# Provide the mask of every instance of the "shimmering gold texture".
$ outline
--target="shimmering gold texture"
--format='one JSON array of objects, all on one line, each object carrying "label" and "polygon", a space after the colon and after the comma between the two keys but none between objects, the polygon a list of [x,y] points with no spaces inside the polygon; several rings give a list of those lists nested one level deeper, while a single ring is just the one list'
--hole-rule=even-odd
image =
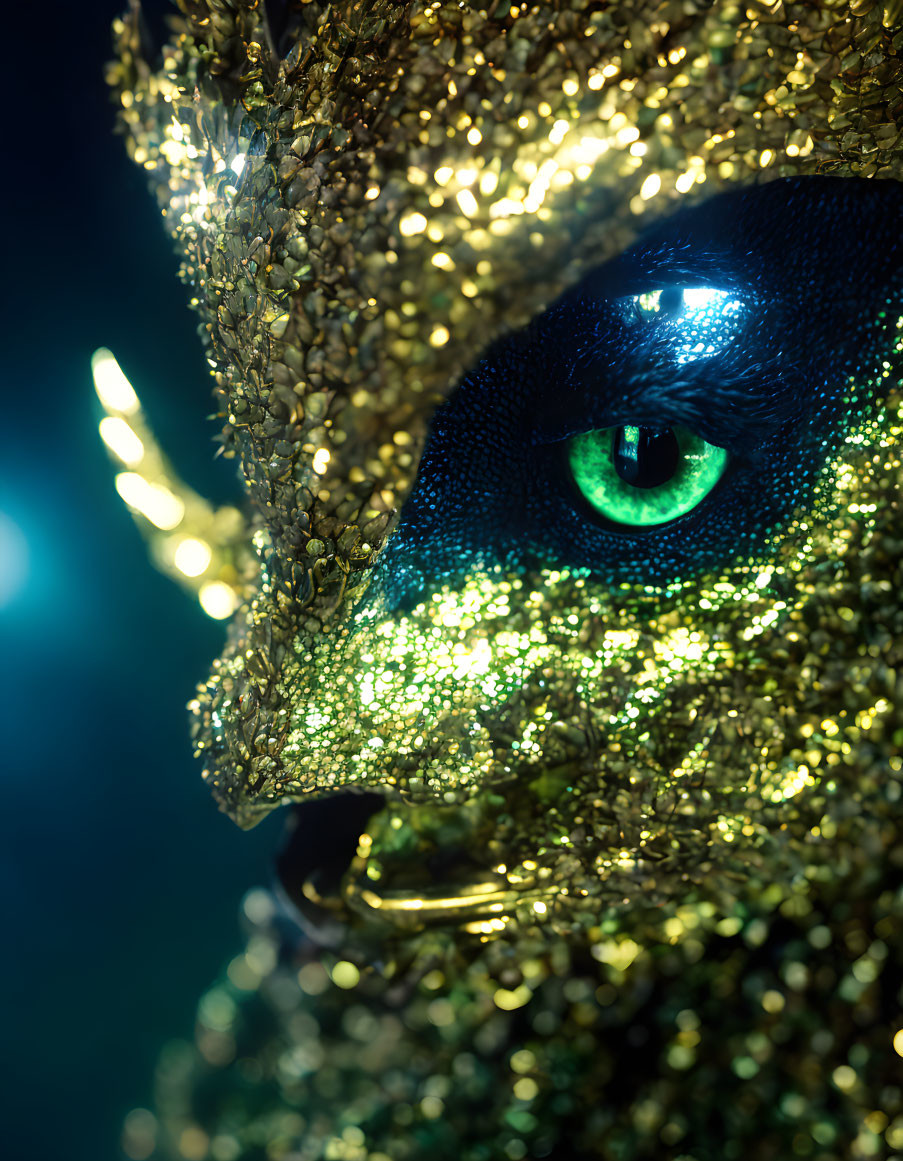
[{"label": "shimmering gold texture", "polygon": [[[528,319],[667,209],[728,187],[797,173],[900,178],[902,15],[897,4],[639,3],[631,5],[295,4],[296,44],[280,57],[258,0],[184,0],[159,67],[143,59],[136,14],[117,26],[119,61],[112,70],[128,146],[155,188],[208,339],[225,446],[247,483],[259,567],[243,566],[231,643],[191,708],[206,778],[223,809],[247,827],[278,804],[347,788],[386,794],[335,896],[304,893],[333,918],[336,956],[278,967],[267,903],[257,901],[252,942],[201,1004],[197,1045],[161,1069],[164,1154],[195,1159],[506,1157],[871,1158],[903,1152],[903,1104],[898,1065],[899,879],[900,403],[895,366],[849,387],[851,396],[885,395],[825,471],[813,509],[800,510],[763,557],[691,582],[610,589],[576,571],[477,572],[390,616],[374,597],[370,574],[414,480],[429,416],[492,337]],[[134,476],[152,444],[121,384],[107,393],[104,441]],[[171,568],[196,585],[204,551],[216,542],[192,524],[172,551]],[[134,1159],[150,1155],[156,1122],[140,1116],[125,1146]],[[164,536],[182,526],[159,522],[130,476],[119,491]],[[246,1087],[264,1094],[247,1106],[207,1093]]]},{"label": "shimmering gold texture", "polygon": [[[210,336],[227,451],[238,456],[263,528],[260,551],[268,563],[235,644],[216,671],[197,713],[212,787],[225,808],[245,825],[281,798],[298,774],[282,753],[298,705],[317,678],[302,660],[349,608],[414,477],[427,417],[484,345],[505,326],[521,323],[587,270],[621,249],[647,219],[679,200],[704,197],[727,184],[794,172],[889,173],[900,148],[898,128],[886,115],[897,77],[893,41],[879,6],[866,6],[852,25],[845,6],[791,11],[768,5],[657,4],[600,9],[582,4],[480,9],[452,4],[306,5],[307,29],[284,61],[270,50],[259,4],[185,4],[185,16],[158,72],[142,61],[134,19],[119,28],[121,63],[114,71],[131,154],[147,169],[185,262],[183,271]],[[862,51],[877,58],[863,76]]]}]

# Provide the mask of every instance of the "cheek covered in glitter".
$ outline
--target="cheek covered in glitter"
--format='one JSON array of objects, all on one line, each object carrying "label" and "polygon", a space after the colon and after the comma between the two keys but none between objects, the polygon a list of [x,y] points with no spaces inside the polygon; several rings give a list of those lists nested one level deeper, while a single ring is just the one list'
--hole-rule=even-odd
[{"label": "cheek covered in glitter", "polygon": [[321,789],[359,784],[399,792],[407,798],[463,799],[479,789],[525,784],[557,762],[590,768],[614,739],[624,746],[661,708],[663,688],[681,674],[694,673],[724,651],[678,625],[668,632],[647,624],[639,628],[636,615],[613,609],[586,579],[554,571],[531,580],[497,571],[470,576],[459,588],[445,586],[408,611],[388,615],[378,599],[356,615],[339,648],[313,656],[318,682],[294,719],[285,750]]}]

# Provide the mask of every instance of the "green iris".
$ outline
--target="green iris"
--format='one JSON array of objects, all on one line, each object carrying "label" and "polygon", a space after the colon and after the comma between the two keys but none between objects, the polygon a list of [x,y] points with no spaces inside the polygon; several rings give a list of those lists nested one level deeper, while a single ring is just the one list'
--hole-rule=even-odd
[{"label": "green iris", "polygon": [[653,526],[671,521],[695,508],[722,477],[729,454],[684,427],[657,428],[626,425],[588,431],[573,437],[567,442],[567,454],[574,480],[584,499],[605,518],[620,525],[639,527]]}]

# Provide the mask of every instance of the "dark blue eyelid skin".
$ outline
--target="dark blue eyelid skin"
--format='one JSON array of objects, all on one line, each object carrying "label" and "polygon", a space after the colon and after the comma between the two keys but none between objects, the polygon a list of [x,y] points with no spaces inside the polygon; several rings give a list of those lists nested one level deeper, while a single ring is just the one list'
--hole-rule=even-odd
[{"label": "dark blue eyelid skin", "polygon": [[[600,266],[522,330],[475,354],[475,366],[435,415],[414,490],[376,573],[389,606],[407,604],[476,566],[513,570],[548,567],[581,569],[604,583],[668,587],[768,552],[794,508],[811,500],[816,482],[852,424],[872,405],[883,367],[900,368],[895,322],[903,310],[903,184],[889,181],[812,177],[785,179],[716,196],[655,225],[621,256]],[[632,533],[605,528],[586,511],[563,464],[562,441],[579,431],[644,420],[683,425],[732,452],[732,470],[694,510],[673,523]],[[712,355],[686,361],[678,326],[624,320],[623,298],[673,286],[726,290],[745,306],[742,323]]]},{"label": "dark blue eyelid skin", "polygon": [[[664,422],[689,427],[708,440],[739,454],[741,446],[748,451],[767,442],[786,424],[800,419],[805,405],[805,372],[790,359],[751,351],[750,335],[739,335],[724,351],[678,365],[663,351],[648,350],[640,357],[614,368],[598,348],[582,358],[575,357],[555,397],[540,399],[532,414],[532,441],[538,447],[593,428],[629,423],[660,425]],[[710,389],[713,382],[718,384],[718,391]]]}]

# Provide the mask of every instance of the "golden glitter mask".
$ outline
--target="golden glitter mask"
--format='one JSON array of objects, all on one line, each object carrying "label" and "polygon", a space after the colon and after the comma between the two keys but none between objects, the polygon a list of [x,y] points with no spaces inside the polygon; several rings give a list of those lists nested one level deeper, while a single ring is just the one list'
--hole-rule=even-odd
[{"label": "golden glitter mask", "polygon": [[[128,1154],[416,1157],[875,1156],[903,1146],[896,1026],[900,787],[900,319],[884,318],[882,344],[828,386],[854,402],[813,493],[760,552],[664,584],[609,584],[563,567],[471,568],[400,603],[379,603],[388,567],[403,549],[435,446],[420,460],[429,417],[481,357],[488,341],[525,322],[661,215],[725,189],[797,174],[900,178],[901,4],[644,2],[616,5],[321,4],[185,0],[159,62],[142,55],[137,15],[118,26],[119,62],[112,70],[129,147],[157,190],[208,339],[226,453],[240,459],[249,511],[216,510],[183,486],[146,428],[137,396],[107,351],[94,360],[106,441],[121,469],[116,483],[163,566],[229,626],[229,645],[191,709],[207,778],[223,808],[244,827],[286,801],[293,835],[278,861],[281,891],[248,895],[249,945],[199,1004],[196,1048],[179,1045],[160,1062],[157,1110],[131,1113],[123,1142]],[[286,901],[314,941],[288,931]]]},{"label": "golden glitter mask", "polygon": [[[590,803],[604,739],[606,770],[655,771],[643,780],[655,805],[588,855],[612,866],[663,837],[662,818],[681,808],[663,800],[662,771],[706,769],[710,730],[725,730],[707,630],[665,610],[657,641],[638,642],[632,626],[600,627],[593,687],[622,702],[622,720],[593,725],[595,742],[561,707],[582,697],[570,618],[604,617],[611,600],[564,576],[542,578],[535,603],[541,625],[513,623],[504,579],[479,577],[400,621],[384,622],[344,643],[369,575],[415,476],[429,416],[490,339],[526,320],[591,269],[624,248],[651,218],[732,185],[794,174],[900,175],[897,119],[899,14],[894,5],[823,6],[659,4],[600,10],[591,5],[493,6],[491,13],[456,4],[305,5],[296,16],[295,44],[279,53],[262,5],[184,2],[159,68],[142,56],[137,11],[118,27],[119,63],[112,69],[130,152],[148,171],[183,261],[183,274],[208,333],[226,453],[239,458],[254,512],[247,527],[235,511],[213,512],[180,484],[143,425],[138,401],[107,353],[97,357],[98,389],[108,414],[105,438],[124,468],[116,486],[150,534],[159,561],[195,591],[211,615],[227,615],[241,602],[231,643],[195,709],[209,779],[223,807],[243,825],[310,789],[354,784],[455,800],[529,769],[546,802],[567,791],[575,760]],[[437,617],[459,701],[454,713],[439,708],[427,737],[415,696],[381,662],[394,648],[420,661]],[[750,577],[711,578],[732,591],[700,595],[715,609],[736,594],[747,611],[717,648],[737,656],[747,631],[775,632],[775,613],[800,613],[796,594],[779,610]],[[641,722],[663,712],[638,670],[679,674],[687,696],[655,729],[681,739],[672,763],[643,753]],[[535,870],[537,849],[556,850],[544,863],[559,883],[568,883],[568,859],[526,822],[509,843]],[[762,773],[782,801],[788,785],[807,785],[803,748],[789,745]],[[544,666],[557,674],[559,703],[544,708],[523,689],[529,673]],[[500,722],[521,721],[516,763],[497,762]],[[733,834],[750,825],[740,804],[703,811]],[[469,710],[489,697],[496,708],[482,725]],[[844,541],[842,524],[823,532],[822,549]],[[801,743],[821,728],[809,715],[799,722]],[[799,580],[792,538],[782,568]],[[856,712],[882,716],[877,702]]]}]

